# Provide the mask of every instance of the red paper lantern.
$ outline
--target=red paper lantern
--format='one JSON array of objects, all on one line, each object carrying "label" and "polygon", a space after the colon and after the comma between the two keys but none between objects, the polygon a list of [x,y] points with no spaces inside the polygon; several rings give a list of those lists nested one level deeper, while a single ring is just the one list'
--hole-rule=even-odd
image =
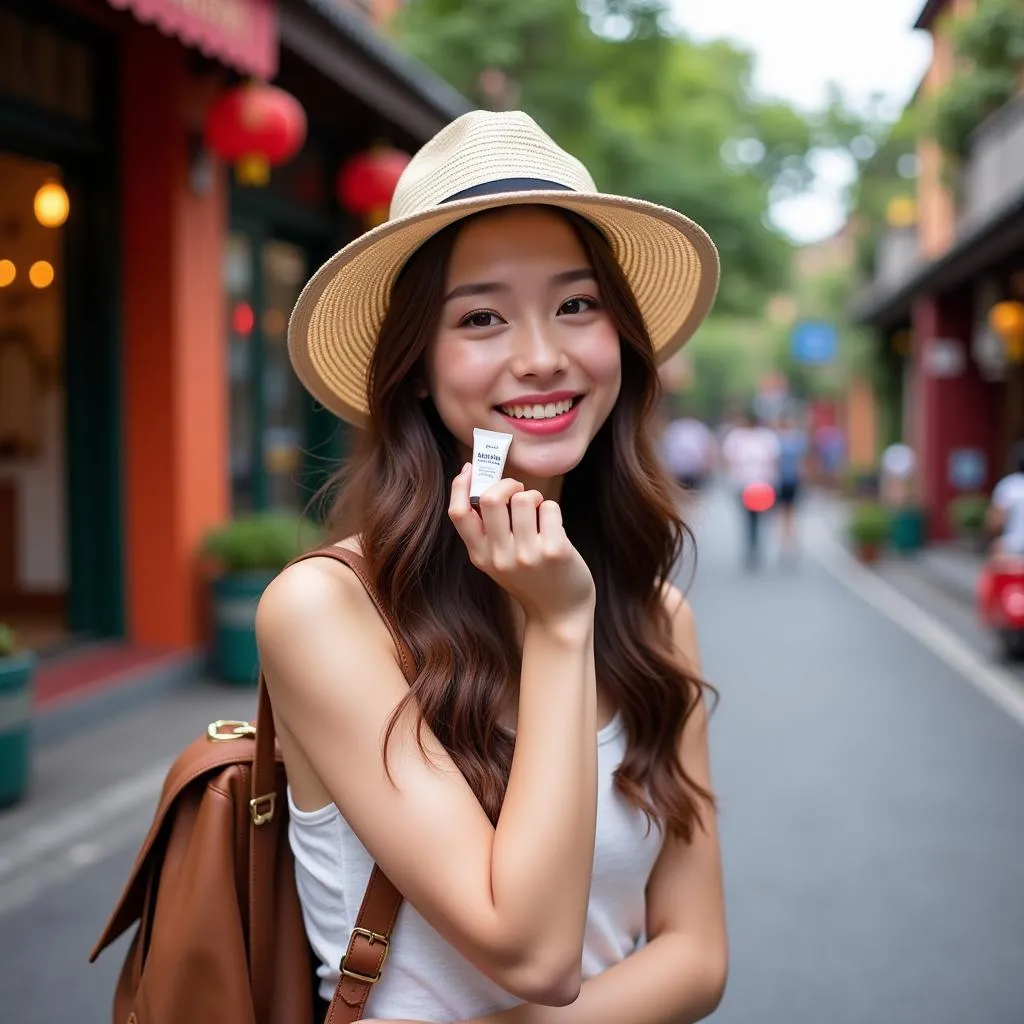
[{"label": "red paper lantern", "polygon": [[372,225],[380,224],[386,219],[391,200],[398,181],[410,159],[408,154],[389,146],[379,146],[353,157],[340,168],[337,180],[337,191],[339,200],[345,209],[364,218]]},{"label": "red paper lantern", "polygon": [[305,112],[297,99],[282,89],[261,83],[249,83],[230,90],[220,97],[208,111],[205,127],[205,140],[209,149],[225,160],[234,164],[237,179],[242,185],[265,186],[269,180],[270,168],[286,162],[301,149],[306,137],[307,123]]}]

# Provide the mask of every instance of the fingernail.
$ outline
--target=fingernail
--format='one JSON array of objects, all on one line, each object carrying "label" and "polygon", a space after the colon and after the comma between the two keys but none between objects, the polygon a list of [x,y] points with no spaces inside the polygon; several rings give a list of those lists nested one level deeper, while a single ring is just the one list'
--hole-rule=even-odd
[{"label": "fingernail", "polygon": [[471,463],[467,462],[462,468],[461,473],[464,474],[471,469]]}]

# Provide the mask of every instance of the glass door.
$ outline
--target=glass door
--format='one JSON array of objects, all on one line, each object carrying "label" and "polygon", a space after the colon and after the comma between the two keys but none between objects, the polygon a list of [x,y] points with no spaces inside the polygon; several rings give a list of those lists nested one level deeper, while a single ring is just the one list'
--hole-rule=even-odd
[{"label": "glass door", "polygon": [[290,366],[287,350],[287,320],[309,273],[310,262],[306,249],[292,242],[262,235],[258,228],[235,230],[228,238],[224,265],[230,392],[230,463],[233,509],[236,514],[264,510],[303,512],[310,496],[304,480],[309,449],[308,427],[310,402]]},{"label": "glass door", "polygon": [[308,500],[302,481],[303,459],[306,450],[304,391],[290,365],[287,349],[287,326],[288,318],[308,275],[306,253],[296,245],[280,240],[269,240],[262,246],[261,261],[263,307],[261,314],[263,350],[262,366],[264,411],[262,427],[262,462],[268,507],[300,513]]},{"label": "glass door", "polygon": [[14,153],[0,151],[0,617],[15,625],[22,643],[39,650],[61,639],[67,629],[66,602],[69,580],[67,540],[68,523],[66,428],[65,325],[66,266],[64,225],[69,206],[62,168]]}]

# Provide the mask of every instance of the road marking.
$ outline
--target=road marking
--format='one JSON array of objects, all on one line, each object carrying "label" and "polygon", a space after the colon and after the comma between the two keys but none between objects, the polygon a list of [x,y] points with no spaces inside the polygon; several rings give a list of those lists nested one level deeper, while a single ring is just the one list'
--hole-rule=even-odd
[{"label": "road marking", "polygon": [[958,672],[980,692],[1016,721],[1019,725],[1024,726],[1024,684],[1013,674],[986,660],[984,656],[949,630],[937,619],[890,584],[862,565],[830,534],[824,524],[815,523],[816,529],[807,532],[811,552],[828,573],[852,592],[898,625]]},{"label": "road marking", "polygon": [[86,842],[101,842],[109,831],[109,827],[149,805],[153,810],[171,762],[167,762],[155,765],[146,771],[109,787],[75,804],[73,809],[48,822],[30,827],[12,839],[0,845],[0,884],[11,876],[58,855],[63,856],[78,844]]},{"label": "road marking", "polygon": [[[149,820],[148,809],[139,808],[136,813],[112,822],[104,830],[102,836],[88,842],[79,843],[52,857],[43,859],[24,871],[0,883],[0,917],[30,905],[37,900],[51,894],[56,887],[67,883],[93,865],[123,849],[126,845],[139,842]],[[109,898],[111,908],[118,894],[111,891]],[[97,935],[103,922],[97,921]]]}]

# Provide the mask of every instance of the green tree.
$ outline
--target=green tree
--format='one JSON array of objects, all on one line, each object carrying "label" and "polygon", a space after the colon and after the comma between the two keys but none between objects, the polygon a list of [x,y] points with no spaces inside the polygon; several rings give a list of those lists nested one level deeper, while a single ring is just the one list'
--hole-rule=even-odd
[{"label": "green tree", "polygon": [[855,269],[858,276],[865,279],[873,278],[877,246],[881,235],[887,228],[887,212],[890,202],[897,197],[911,198],[915,192],[914,180],[917,173],[916,149],[923,118],[921,111],[911,105],[893,119],[884,94],[875,94],[863,111],[854,110],[846,101],[839,89],[833,85],[825,110],[819,116],[814,135],[817,148],[844,152],[852,162],[853,176],[845,198],[849,218],[857,237],[857,257]]},{"label": "green tree", "polygon": [[958,68],[952,79],[933,101],[927,113],[928,128],[953,164],[967,156],[973,131],[990,115],[1007,103],[1018,91],[1024,66],[1024,9],[1018,0],[980,0],[974,8],[960,16],[947,18],[946,30],[952,41]]},{"label": "green tree", "polygon": [[812,140],[811,127],[787,104],[754,99],[750,85],[753,64],[750,55],[722,42],[699,44],[669,31],[662,0],[508,0],[412,0],[396,24],[398,42],[478,104],[493,109],[522,108],[531,114],[559,143],[585,161],[601,190],[647,198],[689,215],[707,229],[718,246],[725,269],[718,304],[720,312],[757,314],[767,297],[787,284],[791,246],[766,218],[771,197],[802,188],[808,181],[806,156]]}]

